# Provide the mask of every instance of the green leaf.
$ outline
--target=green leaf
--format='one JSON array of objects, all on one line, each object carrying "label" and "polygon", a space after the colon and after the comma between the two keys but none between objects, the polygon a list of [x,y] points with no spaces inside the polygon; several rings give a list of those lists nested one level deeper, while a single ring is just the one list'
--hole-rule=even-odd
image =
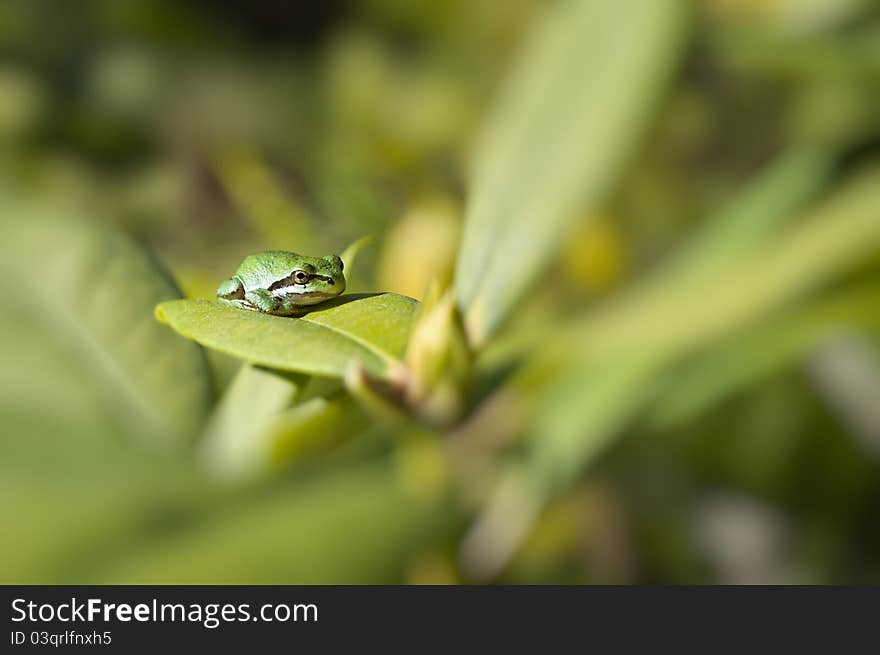
[{"label": "green leaf", "polygon": [[279,413],[290,406],[307,380],[304,375],[292,374],[300,379],[295,382],[288,378],[244,363],[218,404],[205,430],[199,445],[202,459],[212,473],[234,478],[251,476],[264,472],[267,464],[265,435]]},{"label": "green leaf", "polygon": [[492,113],[477,156],[455,280],[456,295],[473,344],[484,341],[513,308],[554,255],[560,243],[578,216],[602,203],[652,115],[681,48],[686,4],[678,0],[574,0],[557,5],[525,50],[509,84]]},{"label": "green leaf", "polygon": [[699,414],[737,391],[755,384],[801,359],[829,339],[849,330],[880,325],[880,291],[875,287],[848,292],[790,315],[786,315],[768,325],[763,325],[736,336],[670,375],[663,387],[663,393],[652,413],[653,424],[662,429],[669,429]]},{"label": "green leaf", "polygon": [[302,402],[277,415],[267,431],[267,456],[273,466],[284,466],[305,456],[331,448],[345,439],[367,428],[369,424],[369,418],[354,398],[342,391],[329,398],[316,397]]},{"label": "green leaf", "polygon": [[[300,374],[282,374],[244,364],[218,405],[200,442],[201,459],[213,474],[232,479],[245,479],[265,474],[274,469],[286,466],[302,457],[328,448],[366,427],[365,415],[350,396],[341,391],[341,385],[334,381],[331,385],[310,383],[316,380]],[[312,393],[324,394],[307,398]]]},{"label": "green leaf", "polygon": [[418,304],[415,300],[395,294],[346,295],[323,304],[301,318],[281,317],[244,310],[205,300],[181,300],[162,303],[156,309],[156,316],[181,334],[203,345],[255,364],[276,369],[322,376],[341,378],[350,365],[357,362],[374,376],[387,377],[403,357]]},{"label": "green leaf", "polygon": [[[763,243],[785,225],[801,215],[799,211],[825,187],[834,171],[835,158],[829,150],[808,146],[796,146],[784,151],[762,170],[728,203],[715,215],[702,223],[664,270],[655,276],[657,282],[674,283],[689,275],[706,275]],[[651,288],[656,292],[656,285]]]},{"label": "green leaf", "polygon": [[343,262],[345,274],[350,284],[352,278],[352,273],[355,262],[361,250],[372,242],[372,236],[364,236],[351,243],[340,255]]},{"label": "green leaf", "polygon": [[212,397],[211,377],[203,351],[194,344],[175,339],[153,321],[152,314],[156,303],[180,296],[174,285],[146,252],[111,226],[71,218],[49,207],[11,201],[2,210],[8,216],[0,249],[0,285],[8,308],[16,308],[3,317],[2,325],[4,365],[10,367],[6,372],[2,395],[15,394],[16,387],[42,387],[40,412],[66,416],[70,400],[87,395],[92,423],[110,418],[114,426],[150,439],[172,442],[195,434],[204,420]]}]

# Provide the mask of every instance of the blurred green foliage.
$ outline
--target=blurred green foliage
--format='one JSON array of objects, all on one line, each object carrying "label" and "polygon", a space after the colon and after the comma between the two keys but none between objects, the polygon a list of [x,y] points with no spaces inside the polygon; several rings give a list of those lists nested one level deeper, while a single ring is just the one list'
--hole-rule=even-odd
[{"label": "blurred green foliage", "polygon": [[[870,0],[513,0],[402,2],[387,0],[302,5],[258,1],[210,3],[15,0],[0,4],[0,287],[7,302],[0,318],[0,520],[8,527],[0,546],[0,581],[7,583],[390,583],[877,582],[880,578],[880,138],[880,11]],[[260,315],[220,306],[213,290],[252,251],[278,248],[311,254],[344,253],[350,292],[299,319]]]}]

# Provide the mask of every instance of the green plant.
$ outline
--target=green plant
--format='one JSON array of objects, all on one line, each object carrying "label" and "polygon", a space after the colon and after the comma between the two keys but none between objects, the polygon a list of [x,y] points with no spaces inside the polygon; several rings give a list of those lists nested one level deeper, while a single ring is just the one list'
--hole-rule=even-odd
[{"label": "green plant", "polygon": [[[252,313],[199,297],[184,298],[145,249],[117,229],[3,190],[6,211],[17,218],[0,246],[0,287],[16,314],[0,320],[5,427],[24,437],[3,444],[0,517],[22,526],[14,541],[0,545],[0,578],[5,582],[385,582],[400,579],[407,563],[435,555],[465,580],[495,580],[605,454],[627,445],[624,436],[639,429],[647,442],[703,418],[728,399],[785,371],[842,333],[880,328],[880,288],[874,268],[880,242],[880,166],[870,157],[854,165],[844,155],[857,135],[852,124],[816,139],[811,133],[788,134],[756,174],[730,185],[718,206],[672,252],[635,272],[607,298],[573,302],[558,267],[567,242],[579,230],[596,226],[622,196],[640,196],[630,163],[645,154],[693,36],[695,16],[685,0],[568,0],[545,11],[484,121],[468,179],[461,239],[451,282],[440,272],[419,301],[387,291],[348,293],[297,319]],[[262,241],[330,252],[331,229],[316,229],[311,209],[282,191],[280,182],[253,148],[226,144],[212,162],[231,201]],[[358,142],[347,161],[334,138],[356,140],[377,126],[349,115],[309,172],[336,215],[362,212],[378,233],[384,210],[369,184],[351,172],[373,156],[388,170],[419,162],[418,153],[399,132],[382,149]],[[782,57],[771,48],[749,56],[749,41],[712,34],[710,51],[745,66],[774,69]],[[361,42],[358,73],[389,85],[381,57]],[[358,285],[363,239],[341,253],[349,279]],[[869,464],[852,464],[852,497],[870,494]],[[815,60],[805,55],[792,59],[801,75],[814,75]],[[842,446],[837,461],[859,460]]]}]

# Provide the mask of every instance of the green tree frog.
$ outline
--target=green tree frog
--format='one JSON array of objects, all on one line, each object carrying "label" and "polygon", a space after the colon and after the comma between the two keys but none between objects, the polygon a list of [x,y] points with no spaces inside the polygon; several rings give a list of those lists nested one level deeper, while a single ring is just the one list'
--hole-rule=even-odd
[{"label": "green tree frog", "polygon": [[341,258],[335,254],[322,257],[311,257],[283,251],[269,251],[253,254],[245,258],[233,276],[223,281],[217,289],[217,297],[222,303],[246,309],[277,315],[288,316],[303,313],[310,307],[337,296],[343,292],[346,285]]}]

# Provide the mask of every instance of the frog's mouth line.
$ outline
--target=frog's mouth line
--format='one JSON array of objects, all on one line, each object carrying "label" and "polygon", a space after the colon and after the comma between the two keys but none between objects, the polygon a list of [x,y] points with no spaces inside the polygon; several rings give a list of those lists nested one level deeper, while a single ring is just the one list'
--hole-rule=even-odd
[{"label": "frog's mouth line", "polygon": [[310,291],[306,292],[302,291],[297,291],[297,286],[289,286],[280,288],[274,290],[272,295],[277,297],[282,296],[292,295],[305,298],[323,297],[331,297],[337,295],[336,293],[330,293],[322,291]]}]

